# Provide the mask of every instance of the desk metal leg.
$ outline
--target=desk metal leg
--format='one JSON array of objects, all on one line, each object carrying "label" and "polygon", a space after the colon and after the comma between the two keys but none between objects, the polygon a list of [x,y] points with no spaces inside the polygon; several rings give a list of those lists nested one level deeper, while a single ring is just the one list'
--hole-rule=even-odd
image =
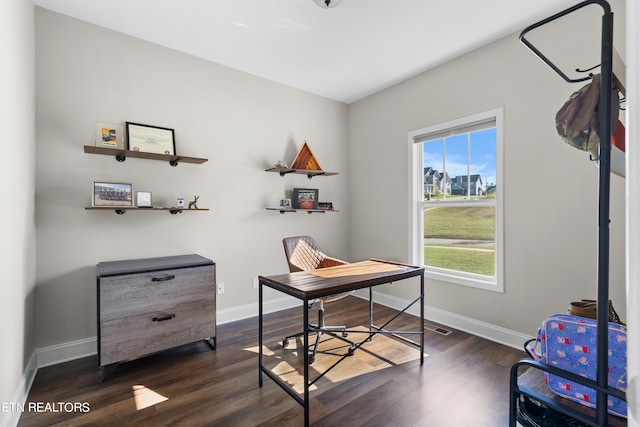
[{"label": "desk metal leg", "polygon": [[374,321],[373,310],[374,306],[373,305],[373,288],[369,286],[369,332],[370,334],[368,339],[370,342],[374,329]]},{"label": "desk metal leg", "polygon": [[[425,333],[424,320],[424,275],[420,275],[420,292],[418,297],[411,302],[403,309],[390,319],[385,322],[381,327],[374,324],[374,317],[373,312],[374,308],[373,297],[373,287],[369,287],[369,337],[364,341],[370,341],[374,335],[379,333],[392,335],[397,338],[415,346],[420,348],[420,365],[424,365],[424,337]],[[413,331],[391,331],[384,328],[392,322],[416,303],[420,303],[420,329]],[[420,335],[419,342],[411,340],[401,334],[416,334]],[[344,332],[359,332],[348,330]],[[356,349],[361,347],[357,345]]]},{"label": "desk metal leg", "polygon": [[424,326],[424,273],[420,277],[420,315],[421,321],[420,332],[421,330],[420,337],[420,365],[424,365],[424,333],[425,335]]},{"label": "desk metal leg", "polygon": [[303,305],[303,325],[304,336],[303,341],[304,355],[303,362],[304,366],[303,370],[304,376],[304,400],[303,404],[304,412],[304,423],[305,427],[308,427],[310,422],[309,415],[309,331],[309,307],[308,300],[304,298]]},{"label": "desk metal leg", "polygon": [[298,393],[269,369],[264,366],[263,344],[264,340],[263,335],[264,318],[263,305],[263,283],[259,282],[259,327],[258,334],[259,346],[258,350],[259,364],[259,387],[263,387],[263,374],[265,374],[277,384],[304,408],[304,426],[308,427],[310,422],[309,410],[310,406],[309,393],[310,384],[309,377],[309,354],[308,350],[309,344],[309,307],[308,300],[303,300],[303,329],[304,333],[303,342],[305,350],[303,359],[304,365],[303,369],[304,383],[304,389],[303,398],[300,397]]},{"label": "desk metal leg", "polygon": [[263,383],[263,374],[262,376],[263,368],[263,285],[260,281],[259,286],[259,346],[258,350],[259,358],[259,387],[262,387]]}]

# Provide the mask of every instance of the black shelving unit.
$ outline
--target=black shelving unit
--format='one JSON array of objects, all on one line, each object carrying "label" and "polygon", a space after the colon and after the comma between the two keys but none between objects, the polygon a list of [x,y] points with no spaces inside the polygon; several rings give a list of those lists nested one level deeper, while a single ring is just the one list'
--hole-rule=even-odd
[{"label": "black shelving unit", "polygon": [[[600,123],[599,136],[600,143],[599,152],[598,253],[597,302],[597,364],[595,381],[580,376],[531,359],[524,359],[512,366],[510,381],[510,426],[515,427],[520,396],[528,396],[560,413],[571,417],[590,426],[606,426],[617,423],[609,421],[607,406],[607,395],[626,400],[625,393],[608,385],[608,345],[609,253],[610,234],[609,229],[610,211],[611,133],[611,107],[613,83],[613,15],[609,3],[603,0],[587,0],[526,28],[520,35],[520,41],[566,81],[572,83],[589,80],[591,76],[574,79],[570,78],[540,51],[525,37],[527,33],[548,23],[592,4],[597,4],[603,8],[602,25],[600,77],[600,102],[599,119]],[[531,386],[523,378],[533,372],[541,376],[543,372],[548,372],[594,389],[596,393],[596,409],[589,411],[579,405],[572,405],[570,401],[562,402]]]}]

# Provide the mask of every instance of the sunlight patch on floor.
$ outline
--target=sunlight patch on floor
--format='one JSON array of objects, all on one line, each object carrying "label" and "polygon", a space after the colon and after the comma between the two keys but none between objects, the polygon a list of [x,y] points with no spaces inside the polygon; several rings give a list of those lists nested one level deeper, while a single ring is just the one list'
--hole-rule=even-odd
[{"label": "sunlight patch on floor", "polygon": [[[288,363],[284,361],[277,364],[275,368],[271,371],[275,374],[283,381],[291,386],[296,392],[300,394],[304,392],[304,379],[303,374]],[[318,386],[313,385],[309,387],[310,391],[316,390]]]},{"label": "sunlight patch on floor", "polygon": [[150,389],[143,385],[133,385],[133,391],[134,399],[137,410],[141,410],[146,408],[168,400],[168,398]]},{"label": "sunlight patch on floor", "polygon": [[[272,351],[268,348],[269,347],[264,346],[263,351],[263,355],[266,356],[273,356],[276,354]],[[258,354],[259,350],[259,346],[254,346],[256,347],[251,347],[243,349],[245,351],[249,351]]]},{"label": "sunlight patch on floor", "polygon": [[[333,369],[326,373],[323,379],[336,383],[384,369],[419,360],[420,354],[420,349],[384,335],[376,335],[371,341],[365,342],[363,346],[355,351],[353,355],[346,358]],[[303,364],[303,341],[302,336],[288,341],[287,346],[283,348],[282,343],[263,344],[263,362],[265,366],[298,393],[302,393],[304,389]],[[328,368],[342,355],[347,353],[349,345],[338,339],[323,336],[315,362],[309,365],[310,378],[314,377]],[[259,347],[250,347],[243,350],[258,353]],[[353,333],[349,335],[358,341],[360,334]],[[361,326],[354,329],[368,332],[367,328]],[[312,333],[310,344],[316,341]],[[316,388],[315,384],[310,387],[311,391]]]}]

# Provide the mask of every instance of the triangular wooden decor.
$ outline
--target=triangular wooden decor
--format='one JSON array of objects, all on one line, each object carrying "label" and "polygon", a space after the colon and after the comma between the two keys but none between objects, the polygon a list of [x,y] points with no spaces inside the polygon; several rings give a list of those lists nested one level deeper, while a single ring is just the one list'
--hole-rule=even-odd
[{"label": "triangular wooden decor", "polygon": [[296,169],[309,170],[316,170],[321,171],[322,169],[310,148],[306,140],[303,145],[297,154],[290,168]]}]

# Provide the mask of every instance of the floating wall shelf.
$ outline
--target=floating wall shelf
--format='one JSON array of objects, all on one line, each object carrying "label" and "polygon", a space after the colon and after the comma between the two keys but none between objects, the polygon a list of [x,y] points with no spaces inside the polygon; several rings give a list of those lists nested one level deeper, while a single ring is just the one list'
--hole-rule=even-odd
[{"label": "floating wall shelf", "polygon": [[130,210],[147,211],[168,211],[169,213],[174,215],[186,211],[208,211],[210,210],[205,208],[191,209],[180,209],[173,207],[153,207],[149,208],[131,207],[119,207],[101,206],[96,207],[85,207],[86,210],[98,210],[115,211],[116,214],[121,215]]},{"label": "floating wall shelf", "polygon": [[292,213],[299,212],[297,211],[306,212],[309,214],[316,213],[337,212],[339,212],[337,210],[323,209],[300,209],[286,208],[272,207],[268,207],[265,209],[270,210],[278,211],[282,214],[291,212]]},{"label": "floating wall shelf", "polygon": [[298,169],[288,168],[274,167],[264,170],[267,172],[272,172],[279,173],[281,177],[291,173],[298,174],[302,174],[307,175],[309,179],[313,178],[315,176],[324,176],[337,175],[337,172],[330,172],[319,170]]},{"label": "floating wall shelf", "polygon": [[308,145],[306,140],[300,149],[291,165],[291,168],[285,167],[274,167],[265,170],[268,172],[272,172],[279,173],[281,177],[291,173],[298,174],[305,174],[310,179],[315,176],[324,176],[337,175],[337,172],[331,172],[323,171],[315,156]]},{"label": "floating wall shelf", "polygon": [[208,161],[208,159],[184,156],[150,153],[135,151],[92,146],[84,145],[84,153],[114,156],[117,161],[121,162],[125,161],[127,157],[148,159],[164,161],[168,161],[173,166],[177,166],[178,162],[197,164],[201,164]]}]

